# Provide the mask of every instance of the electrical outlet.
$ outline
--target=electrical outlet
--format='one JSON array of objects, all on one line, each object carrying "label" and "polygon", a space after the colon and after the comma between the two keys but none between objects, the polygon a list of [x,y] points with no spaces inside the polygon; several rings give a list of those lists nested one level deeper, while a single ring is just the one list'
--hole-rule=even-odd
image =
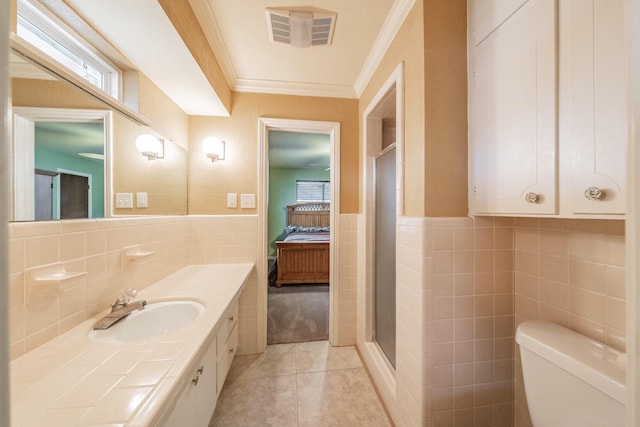
[{"label": "electrical outlet", "polygon": [[147,193],[145,192],[140,192],[136,193],[136,207],[141,208],[147,208],[148,206]]},{"label": "electrical outlet", "polygon": [[237,206],[237,193],[228,193],[227,196],[227,207],[230,208],[236,208]]},{"label": "electrical outlet", "polygon": [[255,194],[241,194],[241,208],[255,208],[256,206],[255,198]]},{"label": "electrical outlet", "polygon": [[116,193],[116,197],[115,195],[116,201],[116,208],[129,208],[129,209],[133,208],[133,194],[131,193]]}]

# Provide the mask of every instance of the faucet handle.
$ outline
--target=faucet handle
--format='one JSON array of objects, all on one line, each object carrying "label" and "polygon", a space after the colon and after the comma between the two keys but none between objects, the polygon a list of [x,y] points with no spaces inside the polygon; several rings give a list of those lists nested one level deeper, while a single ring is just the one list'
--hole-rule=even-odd
[{"label": "faucet handle", "polygon": [[127,288],[122,295],[118,297],[116,304],[126,305],[127,304],[131,301],[131,299],[136,297],[137,296],[137,292],[135,289],[131,288]]}]

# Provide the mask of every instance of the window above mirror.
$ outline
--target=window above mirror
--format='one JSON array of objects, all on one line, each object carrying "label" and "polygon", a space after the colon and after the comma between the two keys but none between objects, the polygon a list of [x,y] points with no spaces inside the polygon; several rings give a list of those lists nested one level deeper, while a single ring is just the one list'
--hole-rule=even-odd
[{"label": "window above mirror", "polygon": [[17,35],[28,43],[71,72],[79,76],[108,95],[116,99],[121,99],[121,72],[112,64],[95,50],[91,45],[75,34],[45,9],[27,0],[18,0]]}]

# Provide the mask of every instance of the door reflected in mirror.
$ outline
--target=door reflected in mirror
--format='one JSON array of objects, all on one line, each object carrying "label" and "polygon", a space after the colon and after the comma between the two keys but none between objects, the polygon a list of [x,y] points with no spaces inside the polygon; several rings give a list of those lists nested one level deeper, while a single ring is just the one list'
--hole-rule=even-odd
[{"label": "door reflected in mirror", "polygon": [[13,178],[14,182],[13,217],[15,221],[47,220],[91,218],[104,218],[108,201],[107,161],[104,157],[110,144],[107,129],[111,129],[111,112],[106,110],[86,110],[16,107],[14,111],[14,149]]}]

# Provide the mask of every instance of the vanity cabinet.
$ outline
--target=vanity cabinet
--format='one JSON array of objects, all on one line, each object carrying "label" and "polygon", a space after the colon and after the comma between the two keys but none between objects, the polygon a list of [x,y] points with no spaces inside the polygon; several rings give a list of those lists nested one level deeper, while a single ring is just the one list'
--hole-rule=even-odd
[{"label": "vanity cabinet", "polygon": [[175,402],[170,414],[163,424],[164,427],[182,427],[186,426],[203,427],[208,426],[216,405],[218,393],[217,386],[217,378],[216,337],[214,336],[197,362],[190,370],[188,374],[183,380],[183,387]]},{"label": "vanity cabinet", "polygon": [[208,426],[228,372],[238,347],[238,299],[235,299],[225,311],[216,326],[213,334],[202,355],[192,367],[183,381],[182,389],[174,402],[173,408],[169,410],[169,414],[162,425],[166,427],[204,427]]},{"label": "vanity cabinet", "polygon": [[217,361],[217,392],[220,393],[230,367],[238,347],[238,304],[237,301],[229,307],[221,319],[221,326],[216,335],[217,349],[216,353]]},{"label": "vanity cabinet", "polygon": [[470,187],[470,207],[472,213],[572,217],[619,215],[624,214],[627,134],[627,59],[623,0],[532,0],[526,1],[476,0],[470,3],[471,22],[469,51]]}]

